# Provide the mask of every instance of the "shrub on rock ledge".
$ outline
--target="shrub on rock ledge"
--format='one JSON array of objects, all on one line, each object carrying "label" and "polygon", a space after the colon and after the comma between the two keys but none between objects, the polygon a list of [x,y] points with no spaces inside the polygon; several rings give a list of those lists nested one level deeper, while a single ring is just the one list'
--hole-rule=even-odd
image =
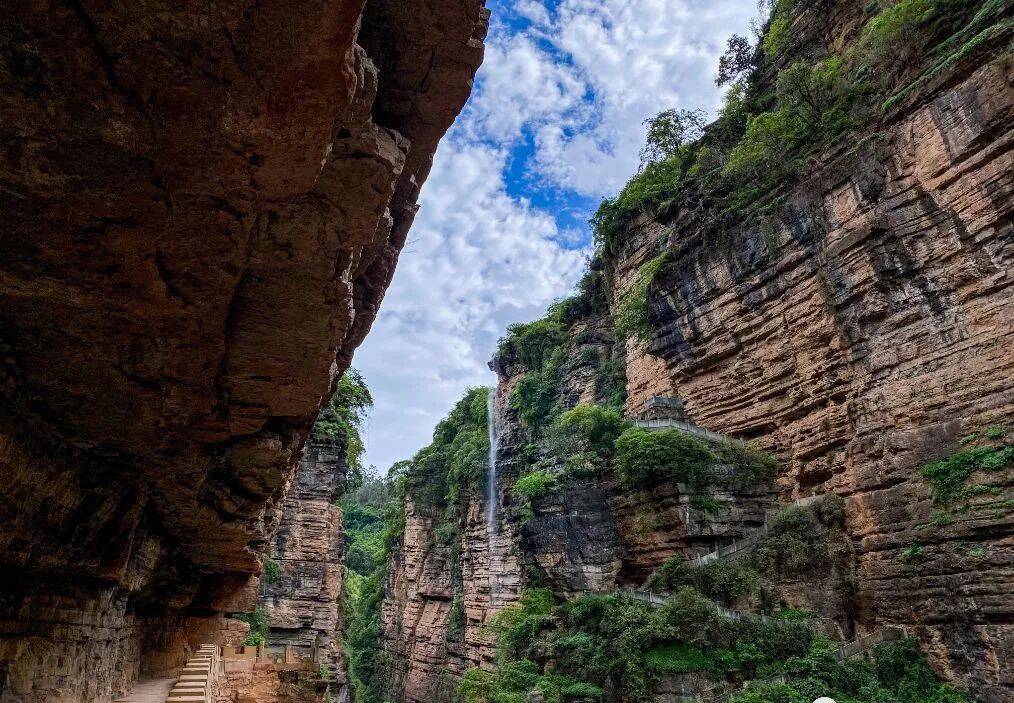
[{"label": "shrub on rock ledge", "polygon": [[626,429],[615,442],[616,451],[615,464],[619,475],[624,484],[629,487],[646,486],[666,479],[684,483],[696,490],[702,490],[708,484],[709,468],[717,459],[704,443],[687,434],[674,429],[650,432],[638,426]]}]

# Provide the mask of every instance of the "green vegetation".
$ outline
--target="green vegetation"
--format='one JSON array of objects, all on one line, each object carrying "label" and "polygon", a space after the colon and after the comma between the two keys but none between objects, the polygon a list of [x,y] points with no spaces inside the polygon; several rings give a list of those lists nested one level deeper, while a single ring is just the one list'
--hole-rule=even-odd
[{"label": "green vegetation", "polygon": [[622,409],[627,399],[625,357],[625,350],[618,350],[617,356],[599,360],[595,372],[595,391],[596,397],[609,407]]},{"label": "green vegetation", "polygon": [[267,621],[264,611],[260,606],[257,606],[252,613],[240,613],[235,615],[236,618],[248,624],[250,629],[244,641],[244,645],[249,646],[256,646],[266,644],[269,627]]},{"label": "green vegetation", "polygon": [[685,483],[696,492],[701,492],[706,488],[709,478],[709,467],[717,460],[706,444],[685,433],[672,429],[650,432],[640,427],[631,427],[624,431],[615,442],[616,457],[615,462],[617,472],[624,484],[629,487],[651,486],[665,480]]},{"label": "green vegetation", "polygon": [[788,607],[782,607],[774,613],[774,617],[785,620],[798,621],[803,621],[810,620],[817,617],[817,613],[811,610]]},{"label": "green vegetation", "polygon": [[593,348],[586,348],[581,355],[574,352],[582,339],[570,339],[570,326],[594,313],[604,313],[607,309],[603,278],[600,272],[591,269],[583,278],[575,295],[553,304],[543,318],[529,323],[511,325],[499,343],[497,357],[505,366],[520,365],[525,372],[512,391],[509,402],[519,414],[534,443],[542,439],[569,405],[562,388],[564,374],[576,364],[595,364],[594,375],[598,402],[618,409],[626,399],[626,382],[623,356],[602,358]]},{"label": "green vegetation", "polygon": [[269,585],[275,584],[280,581],[280,568],[277,562],[267,557],[265,557],[263,565],[263,574],[265,583]]},{"label": "green vegetation", "polygon": [[341,502],[343,527],[346,543],[346,553],[342,600],[342,644],[348,658],[350,679],[359,703],[381,703],[386,700],[390,681],[390,664],[387,654],[380,648],[383,584],[387,574],[387,555],[404,531],[404,464],[396,464],[386,479],[369,478],[354,492],[345,496]]},{"label": "green vegetation", "polygon": [[691,565],[683,557],[675,557],[659,566],[644,585],[652,591],[675,592],[686,587],[691,587],[710,599],[728,606],[753,593],[760,584],[760,576],[753,570],[747,567],[723,561],[715,561],[699,567]]},{"label": "green vegetation", "polygon": [[844,568],[851,559],[851,545],[840,527],[843,517],[842,500],[839,496],[828,496],[810,507],[785,507],[768,521],[768,533],[764,539],[753,551],[750,558],[750,565],[762,575],[773,578],[801,576],[825,569],[832,565]]},{"label": "green vegetation", "polygon": [[517,383],[510,397],[510,403],[519,413],[522,420],[534,436],[539,436],[552,422],[554,417],[560,410],[561,365],[563,361],[562,350],[550,357],[542,368],[528,373]]},{"label": "green vegetation", "polygon": [[781,464],[772,454],[758,449],[740,441],[727,439],[714,444],[714,451],[721,463],[730,465],[735,468],[734,481],[736,487],[741,488],[758,485],[773,480],[781,468]]},{"label": "green vegetation", "polygon": [[499,354],[517,361],[527,369],[534,371],[542,368],[554,353],[566,340],[566,332],[558,309],[543,318],[529,323],[519,323],[510,325],[507,330],[507,334],[499,343]]},{"label": "green vegetation", "polygon": [[556,488],[556,479],[553,475],[543,471],[535,471],[519,478],[513,487],[513,491],[518,495],[530,501],[547,494]]},{"label": "green vegetation", "polygon": [[[839,663],[836,659],[837,645],[811,631],[805,622],[810,619],[806,611],[786,611],[778,622],[724,618],[711,602],[693,589],[686,586],[660,607],[614,595],[590,595],[558,604],[546,588],[527,593],[520,603],[503,610],[489,626],[497,636],[498,667],[495,671],[469,670],[459,683],[457,700],[461,703],[525,703],[531,690],[539,690],[547,702],[570,703],[603,701],[606,687],[618,693],[618,701],[646,701],[661,674],[699,673],[735,691],[742,682],[761,679],[734,693],[731,700],[741,703],[810,702],[822,694],[853,703],[961,703],[965,696],[938,682],[911,639],[876,647],[874,661],[858,658]],[[777,673],[786,683],[765,683],[761,680]]]},{"label": "green vegetation", "polygon": [[1014,444],[1003,446],[978,446],[960,451],[943,460],[931,463],[922,468],[921,473],[933,485],[933,499],[935,504],[950,506],[958,501],[982,492],[981,487],[965,485],[974,472],[995,472],[1014,466]]},{"label": "green vegetation", "polygon": [[822,695],[851,703],[962,703],[968,699],[948,685],[939,682],[918,650],[914,640],[883,644],[875,648],[872,662],[858,658],[839,663],[835,658],[836,645],[824,638],[816,638],[807,655],[790,658],[779,667],[786,677],[786,683],[756,682],[730,697],[730,703],[809,703]]},{"label": "green vegetation", "polygon": [[668,255],[664,253],[644,263],[639,269],[637,280],[619,301],[613,314],[614,331],[619,338],[632,337],[643,343],[649,342],[653,336],[654,328],[649,319],[649,315],[647,295],[649,287],[667,261]]},{"label": "green vegetation", "polygon": [[[404,503],[410,498],[416,511],[433,521],[433,546],[446,550],[453,567],[452,578],[458,594],[462,592],[457,554],[460,547],[460,526],[469,498],[484,489],[488,471],[487,388],[475,388],[468,391],[434,430],[433,441],[410,460],[396,463],[385,480],[370,479],[341,501],[347,543],[342,640],[348,656],[350,675],[357,703],[381,703],[391,698],[391,657],[379,646],[381,634],[381,607],[389,553],[403,536],[405,527]],[[449,641],[464,636],[464,605],[459,594],[451,603],[447,636]],[[529,361],[538,362],[540,332],[528,335],[520,351]]]},{"label": "green vegetation", "polygon": [[900,556],[901,560],[907,562],[911,562],[920,561],[925,558],[924,549],[922,545],[914,544],[903,550]]},{"label": "green vegetation", "polygon": [[348,471],[347,486],[349,490],[353,489],[362,481],[363,475],[362,458],[365,448],[360,431],[360,427],[373,403],[372,397],[361,374],[357,370],[349,368],[339,381],[334,394],[327,404],[322,407],[313,429],[313,435],[319,438],[338,438],[345,441]]},{"label": "green vegetation", "polygon": [[542,674],[537,665],[529,660],[504,663],[495,673],[476,668],[466,672],[457,689],[458,701],[470,703],[526,703],[528,691],[539,690],[546,703],[562,703],[566,701],[599,701],[603,691],[599,687],[556,674]]},{"label": "green vegetation", "polygon": [[555,453],[564,456],[579,454],[587,455],[594,464],[602,467],[613,458],[617,439],[628,426],[619,411],[613,408],[589,404],[581,404],[561,414],[555,422],[551,432],[551,439]]},{"label": "green vegetation", "polygon": [[1006,434],[1006,428],[1002,426],[989,426],[985,433],[986,438],[992,440],[999,440],[1004,438]]},{"label": "green vegetation", "polygon": [[716,514],[728,508],[728,504],[724,502],[720,501],[709,495],[702,495],[698,494],[691,497],[691,505],[695,508],[709,514]]},{"label": "green vegetation", "polygon": [[400,500],[395,497],[393,485],[388,481],[370,479],[364,483],[364,488],[377,484],[386,488],[383,497],[364,500],[361,494],[362,489],[341,499],[343,531],[346,539],[345,566],[359,575],[368,576],[384,565],[392,542],[396,539],[401,522]]},{"label": "green vegetation", "polygon": [[444,516],[455,520],[467,490],[481,490],[485,485],[489,447],[487,424],[487,406],[490,389],[481,387],[469,390],[435,429],[432,443],[418,452],[405,468],[405,485],[416,506],[432,517]]},{"label": "green vegetation", "polygon": [[[1005,0],[932,0],[930,10],[923,15],[918,12],[920,3],[912,0],[898,4],[914,6],[898,13],[897,21],[885,23],[881,29],[888,36],[906,36],[906,42],[898,42],[882,61],[881,66],[893,62],[907,68],[912,64],[923,68],[916,78],[884,102],[883,110],[888,111],[905,100],[924,84],[972,54],[982,52],[986,60],[1009,55],[1014,24]],[[933,45],[934,38],[947,37],[942,41]],[[889,47],[889,41],[885,40],[879,43]],[[929,50],[918,51],[921,44]],[[924,38],[922,42],[917,41],[920,36]]]},{"label": "green vegetation", "polygon": [[700,566],[694,566],[682,557],[674,557],[657,568],[644,585],[652,591],[672,593],[688,587],[723,605],[768,613],[773,612],[777,604],[776,592],[773,583],[779,579],[806,576],[821,570],[833,569],[840,582],[849,582],[852,573],[851,544],[841,529],[844,502],[840,497],[830,495],[808,506],[785,508],[769,520],[767,536],[746,557],[735,562],[719,560]]},{"label": "green vegetation", "polygon": [[534,503],[537,499],[549,494],[556,490],[558,486],[558,481],[556,475],[540,470],[536,470],[521,476],[513,486],[513,493],[519,500],[517,507],[517,513],[523,523],[534,518]]},{"label": "green vegetation", "polygon": [[788,48],[791,42],[791,13],[799,4],[799,0],[770,0],[770,18],[762,42],[762,47],[765,54],[771,57]]},{"label": "green vegetation", "polygon": [[692,112],[667,110],[648,122],[644,166],[614,198],[604,200],[592,220],[598,242],[608,257],[619,253],[625,228],[642,212],[665,216],[667,212],[705,202],[714,216],[715,236],[720,236],[728,218],[742,219],[753,202],[776,193],[781,185],[795,180],[811,158],[847,134],[870,130],[880,115],[910,95],[918,86],[974,53],[988,52],[986,58],[1009,51],[1014,25],[1003,0],[872,0],[859,40],[846,50],[834,51],[831,47],[797,46],[793,30],[793,19],[801,8],[813,13],[827,12],[832,3],[802,3],[797,0],[774,0],[759,52],[753,52],[744,38],[734,37],[719,65],[718,84],[732,84],[717,122],[702,131]]},{"label": "green vegetation", "polygon": [[384,570],[380,569],[374,575],[362,576],[348,570],[344,589],[342,643],[348,657],[350,678],[356,694],[356,700],[362,703],[382,703],[386,698],[385,693],[390,682],[390,672],[386,654],[380,647],[382,635],[381,616]]},{"label": "green vegetation", "polygon": [[[600,700],[608,680],[627,702],[647,699],[658,673],[677,671],[702,671],[722,676],[728,673],[751,674],[761,665],[806,652],[812,637],[806,628],[792,623],[769,625],[751,620],[732,621],[721,617],[711,603],[691,589],[684,589],[660,607],[616,596],[587,596],[555,606],[548,591],[531,592],[520,605],[509,608],[494,623],[502,666],[494,674],[467,674],[458,693],[463,703],[478,703],[482,701],[524,701],[529,689],[538,688],[549,698],[560,701]],[[519,667],[531,676],[516,677]]]}]

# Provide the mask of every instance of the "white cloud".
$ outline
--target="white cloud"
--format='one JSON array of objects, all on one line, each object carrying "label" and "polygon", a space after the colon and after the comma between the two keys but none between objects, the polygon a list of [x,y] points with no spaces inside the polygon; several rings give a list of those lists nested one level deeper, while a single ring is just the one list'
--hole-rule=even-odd
[{"label": "white cloud", "polygon": [[757,10],[754,0],[731,0],[723,3],[710,0],[564,0],[553,14],[538,30],[568,61],[569,66],[595,96],[596,119],[569,133],[550,120],[538,131],[537,167],[556,185],[588,195],[611,195],[618,190],[636,169],[644,134],[643,121],[667,108],[702,108],[712,112],[718,107],[719,93],[714,83],[718,58],[724,49],[726,39],[734,32],[742,33]]},{"label": "white cloud", "polygon": [[505,191],[502,175],[506,153],[493,147],[451,140],[442,145],[422,196],[421,209],[376,325],[357,355],[354,364],[363,371],[377,401],[368,432],[368,460],[385,469],[395,460],[407,457],[429,442],[435,422],[445,415],[467,386],[492,384],[495,379],[485,364],[508,323],[536,318],[553,299],[569,291],[581,273],[586,252],[562,249],[555,241],[562,235],[552,217],[521,200],[512,199]]},{"label": "white cloud", "polygon": [[[523,126],[558,120],[566,116],[587,111],[588,107],[583,100],[587,85],[568,67],[559,63],[539,45],[531,34],[499,34],[493,35],[487,43],[485,59],[479,77],[479,85],[463,116],[462,129],[470,139],[505,144],[518,140]],[[493,25],[502,32],[506,31],[499,25]]]},{"label": "white cloud", "polygon": [[[507,324],[537,318],[552,300],[568,293],[580,274],[587,251],[573,249],[588,233],[560,227],[554,215],[510,194],[524,190],[504,178],[523,170],[524,187],[540,189],[563,209],[571,207],[574,194],[598,196],[614,194],[636,169],[645,118],[669,107],[716,108],[719,96],[712,77],[727,36],[745,31],[756,0],[563,0],[552,3],[521,0],[508,9],[496,7],[507,0],[491,0],[494,14],[485,60],[470,102],[441,147],[421,197],[421,207],[393,283],[375,325],[353,363],[363,371],[377,403],[367,429],[367,460],[385,469],[396,460],[409,457],[430,440],[434,426],[469,385],[486,385],[495,380],[485,365]],[[497,17],[510,14],[525,20],[511,25]],[[534,144],[534,155],[520,148],[528,135]],[[507,166],[518,159],[527,160],[520,169]]]}]

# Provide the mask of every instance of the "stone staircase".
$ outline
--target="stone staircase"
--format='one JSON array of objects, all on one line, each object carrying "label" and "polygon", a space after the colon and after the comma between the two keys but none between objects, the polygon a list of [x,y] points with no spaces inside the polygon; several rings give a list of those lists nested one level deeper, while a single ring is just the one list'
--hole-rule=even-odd
[{"label": "stone staircase", "polygon": [[219,648],[215,645],[205,644],[200,646],[196,653],[191,657],[183,668],[177,681],[166,699],[166,703],[211,703],[214,685],[220,669],[219,662]]}]

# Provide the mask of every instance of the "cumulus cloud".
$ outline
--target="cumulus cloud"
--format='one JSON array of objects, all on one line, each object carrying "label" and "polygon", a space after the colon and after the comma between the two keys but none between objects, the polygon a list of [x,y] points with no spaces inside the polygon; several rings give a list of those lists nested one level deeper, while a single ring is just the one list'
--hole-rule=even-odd
[{"label": "cumulus cloud", "polygon": [[368,460],[384,468],[428,443],[433,427],[468,386],[487,385],[495,380],[485,364],[508,323],[537,318],[549,302],[567,292],[580,276],[587,252],[562,248],[556,241],[562,236],[553,217],[507,195],[502,175],[507,155],[503,149],[451,140],[442,145],[422,196],[421,208],[376,325],[354,360],[365,375],[377,402],[368,431]]},{"label": "cumulus cloud", "polygon": [[[384,470],[397,459],[408,458],[429,441],[434,426],[467,387],[495,382],[486,364],[507,324],[537,318],[551,301],[568,293],[580,275],[588,250],[589,232],[573,228],[573,209],[588,199],[614,194],[636,169],[646,118],[670,107],[716,108],[719,96],[712,77],[727,36],[745,30],[756,0],[558,0],[490,0],[494,13],[485,60],[468,106],[441,145],[421,198],[421,208],[376,325],[353,361],[365,374],[377,402],[367,429],[367,460]],[[536,189],[542,209],[517,193],[530,193]],[[561,210],[546,211],[547,201]]]},{"label": "cumulus cloud", "polygon": [[636,169],[644,132],[642,121],[667,108],[701,108],[714,112],[720,98],[714,83],[717,63],[729,35],[743,31],[758,8],[752,0],[717,2],[710,0],[564,0],[550,16],[535,27],[565,60],[575,76],[585,83],[595,105],[593,122],[577,116],[566,120],[548,121],[538,129],[537,166],[556,185],[588,195],[609,195],[617,191]]}]

